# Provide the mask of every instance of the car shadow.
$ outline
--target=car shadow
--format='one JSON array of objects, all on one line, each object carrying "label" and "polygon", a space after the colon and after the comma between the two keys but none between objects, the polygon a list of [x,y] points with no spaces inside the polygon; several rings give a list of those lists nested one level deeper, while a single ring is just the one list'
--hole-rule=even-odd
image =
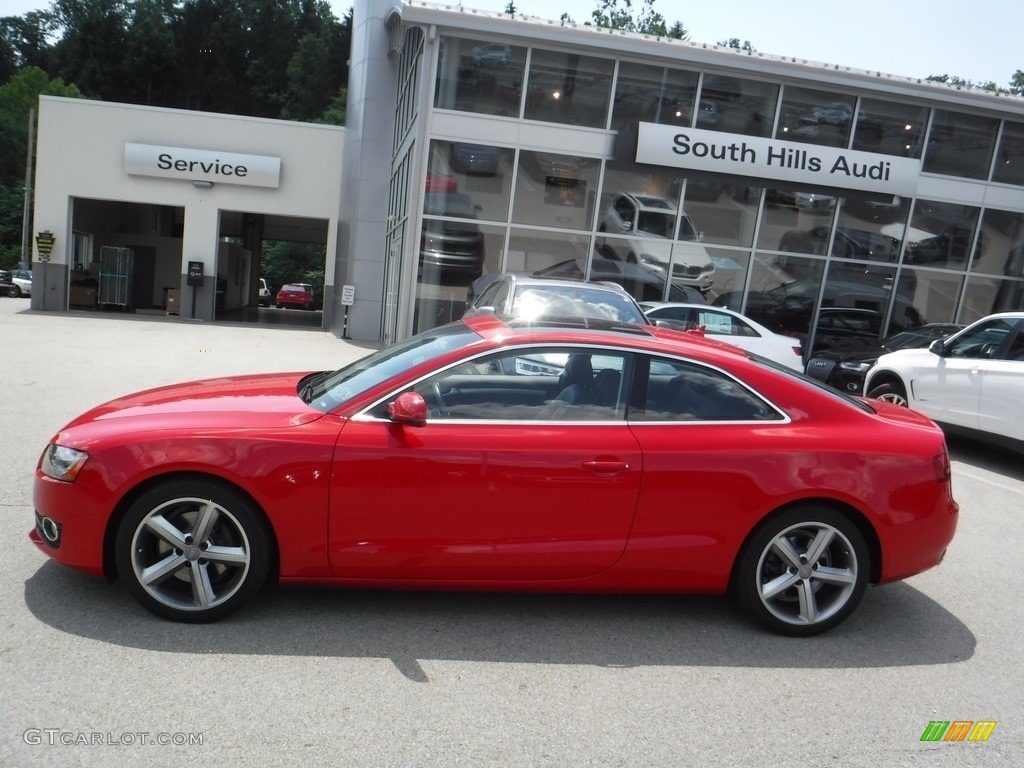
[{"label": "car shadow", "polygon": [[587,665],[611,667],[690,666],[769,668],[853,668],[944,664],[968,660],[974,653],[977,639],[962,622],[922,592],[903,582],[870,589],[854,615],[834,630],[810,639],[783,638],[749,624],[726,598],[706,596],[465,593],[348,590],[286,586],[271,588],[244,610],[216,624],[191,625],[165,621],[150,615],[134,602],[123,588],[76,573],[55,563],[45,563],[25,583],[25,604],[36,618],[60,632],[125,647],[166,652],[283,656],[386,658],[410,681],[429,682],[421,663],[436,660]]},{"label": "car shadow", "polygon": [[967,436],[947,433],[946,438],[951,459],[978,468],[982,469],[1017,480],[1024,481],[1024,454],[1007,447],[997,445]]}]

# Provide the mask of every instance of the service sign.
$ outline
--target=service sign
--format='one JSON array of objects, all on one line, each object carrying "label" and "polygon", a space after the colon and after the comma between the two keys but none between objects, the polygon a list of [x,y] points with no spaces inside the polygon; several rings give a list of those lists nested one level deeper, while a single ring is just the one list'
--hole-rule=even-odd
[{"label": "service sign", "polygon": [[835,187],[889,195],[911,196],[915,193],[921,168],[921,160],[817,145],[642,122],[639,126],[636,162],[681,168],[689,170],[745,176],[817,186]]},{"label": "service sign", "polygon": [[124,155],[125,170],[128,174],[196,181],[277,188],[279,184],[281,159],[277,157],[250,155],[143,144],[126,143]]}]

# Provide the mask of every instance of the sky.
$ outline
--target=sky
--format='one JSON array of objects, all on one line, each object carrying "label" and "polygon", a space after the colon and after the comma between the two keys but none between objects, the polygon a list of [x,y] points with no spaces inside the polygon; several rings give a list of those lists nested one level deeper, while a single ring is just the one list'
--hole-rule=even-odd
[{"label": "sky", "polygon": [[[991,81],[1006,88],[1017,70],[1024,70],[1024,47],[1019,43],[1024,32],[1024,4],[1018,0],[820,0],[816,2],[772,2],[768,0],[703,0],[694,3],[677,0],[654,0],[654,9],[663,15],[669,25],[681,20],[692,41],[713,43],[735,37],[748,42],[759,52],[910,77],[950,74],[979,84]],[[514,0],[519,13],[557,20],[566,11],[578,24],[589,20],[599,0]],[[15,15],[50,6],[45,0],[0,0],[0,16]],[[508,0],[463,0],[464,7],[496,12],[503,12]],[[341,18],[352,5],[351,0],[331,0],[335,15]],[[642,0],[634,0],[634,9],[639,9]]]}]

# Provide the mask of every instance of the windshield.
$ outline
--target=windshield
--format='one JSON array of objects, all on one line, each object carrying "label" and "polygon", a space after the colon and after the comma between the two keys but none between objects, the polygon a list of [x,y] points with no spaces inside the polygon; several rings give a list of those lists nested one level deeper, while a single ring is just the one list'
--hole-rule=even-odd
[{"label": "windshield", "polygon": [[660,237],[669,238],[671,235],[674,223],[674,215],[659,212],[641,211],[639,212],[637,227],[640,232]]},{"label": "windshield", "polygon": [[378,385],[399,374],[431,359],[441,356],[450,351],[467,345],[479,339],[478,335],[462,323],[454,323],[419,334],[326,375],[304,382],[300,396],[313,407],[326,412],[333,410],[359,394]]},{"label": "windshield", "polygon": [[627,295],[613,290],[595,288],[583,284],[579,286],[569,287],[517,286],[514,310],[516,316],[526,319],[534,319],[540,317],[587,317],[618,322],[648,324],[644,315]]}]

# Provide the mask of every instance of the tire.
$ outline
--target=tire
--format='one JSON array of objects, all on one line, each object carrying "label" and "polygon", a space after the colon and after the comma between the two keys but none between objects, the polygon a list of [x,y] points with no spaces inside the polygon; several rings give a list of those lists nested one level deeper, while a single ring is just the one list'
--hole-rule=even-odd
[{"label": "tire", "polygon": [[806,505],[776,514],[759,528],[742,548],[737,565],[733,587],[736,598],[747,615],[776,633],[789,636],[811,636],[831,629],[846,619],[858,605],[866,588],[870,565],[866,543],[858,528],[843,514],[819,505]]},{"label": "tire", "polygon": [[12,298],[21,298],[22,292],[19,285],[12,285],[7,289],[7,295]]},{"label": "tire", "polygon": [[[148,610],[161,617],[181,622],[196,623],[215,621],[235,611],[254,596],[266,581],[272,557],[271,534],[262,513],[238,490],[210,479],[196,478],[171,481],[147,490],[130,506],[118,530],[115,546],[119,572],[132,596]],[[191,536],[198,526],[206,529],[196,542]]]},{"label": "tire", "polygon": [[902,385],[891,383],[886,383],[874,387],[867,393],[867,397],[881,400],[905,407],[909,405],[906,393]]}]

